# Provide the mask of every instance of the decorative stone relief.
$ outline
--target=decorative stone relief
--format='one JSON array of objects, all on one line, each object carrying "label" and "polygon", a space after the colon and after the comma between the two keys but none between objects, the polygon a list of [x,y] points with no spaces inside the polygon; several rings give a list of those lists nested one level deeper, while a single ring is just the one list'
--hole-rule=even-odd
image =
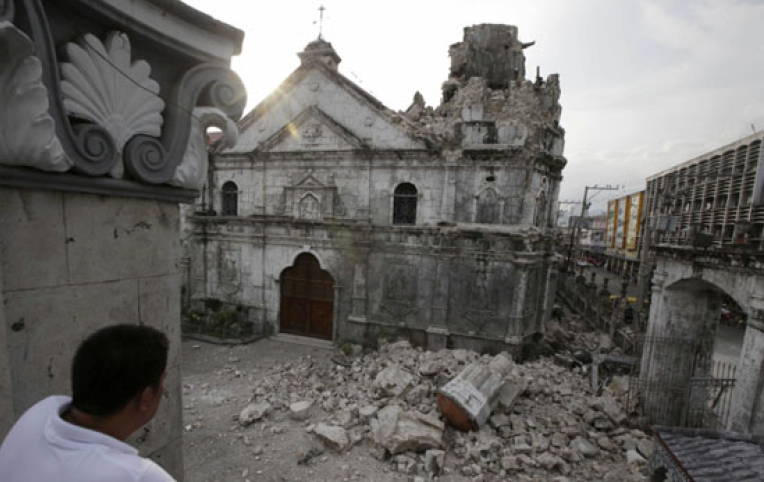
[{"label": "decorative stone relief", "polygon": [[[61,87],[64,109],[69,116],[90,121],[104,128],[112,138],[120,155],[130,139],[139,134],[160,137],[163,122],[162,113],[166,104],[158,95],[160,88],[158,83],[150,78],[151,67],[143,60],[132,62],[130,41],[125,33],[111,31],[103,42],[92,34],[87,34],[77,43],[67,43],[65,49],[70,61],[61,64]],[[124,164],[118,161],[110,171],[111,177],[122,178],[124,174]]]},{"label": "decorative stone relief", "polygon": [[303,129],[302,136],[302,140],[304,144],[313,145],[318,144],[323,133],[323,129],[321,124],[317,122],[312,122]]},{"label": "decorative stone relief", "polygon": [[315,220],[321,220],[321,209],[319,200],[313,193],[307,193],[300,199],[298,209],[298,219]]},{"label": "decorative stone relief", "polygon": [[[27,166],[47,171],[63,172],[71,168],[72,163],[66,156],[55,132],[55,124],[48,112],[48,93],[41,79],[42,69],[40,60],[32,55],[34,50],[31,40],[20,30],[7,21],[0,21],[0,98],[3,114],[0,118],[0,163],[7,165]],[[12,4],[1,2],[0,15],[12,11]]]},{"label": "decorative stone relief", "polygon": [[176,186],[191,189],[201,189],[206,181],[208,165],[208,151],[206,129],[212,125],[221,129],[223,134],[222,141],[224,147],[232,147],[238,140],[238,129],[235,123],[219,109],[210,107],[198,107],[194,109],[189,140],[182,162],[178,167],[170,184]]}]

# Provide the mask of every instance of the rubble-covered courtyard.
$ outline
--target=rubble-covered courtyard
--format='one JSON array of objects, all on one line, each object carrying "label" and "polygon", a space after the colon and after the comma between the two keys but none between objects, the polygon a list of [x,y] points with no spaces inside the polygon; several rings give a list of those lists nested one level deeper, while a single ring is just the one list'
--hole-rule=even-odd
[{"label": "rubble-covered courtyard", "polygon": [[[622,407],[629,386],[626,376],[614,376],[600,394],[590,388],[587,365],[566,366],[550,356],[523,363],[513,362],[506,380],[525,389],[513,395],[501,392],[487,424],[475,432],[461,432],[446,424],[436,405],[435,392],[481,355],[467,350],[422,351],[403,340],[385,344],[377,351],[362,350],[359,346],[345,345],[342,352],[266,339],[248,345],[222,346],[187,339],[183,344],[183,404],[186,480],[191,482],[252,480],[273,481],[408,480],[477,481],[506,480],[530,481],[647,480],[646,460],[652,450],[652,440],[645,432],[628,427]],[[610,349],[600,336],[586,333],[576,336],[574,343],[590,351]]]}]

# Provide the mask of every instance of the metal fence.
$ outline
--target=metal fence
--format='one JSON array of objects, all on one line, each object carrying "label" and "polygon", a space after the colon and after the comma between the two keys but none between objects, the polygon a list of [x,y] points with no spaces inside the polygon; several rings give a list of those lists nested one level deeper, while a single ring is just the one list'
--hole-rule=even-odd
[{"label": "metal fence", "polygon": [[630,377],[627,404],[628,413],[652,424],[696,428],[725,429],[729,415],[735,379],[736,366],[732,363],[714,361],[709,350],[705,350],[696,339],[662,336],[644,336],[639,338],[637,352],[639,360],[634,366]]}]

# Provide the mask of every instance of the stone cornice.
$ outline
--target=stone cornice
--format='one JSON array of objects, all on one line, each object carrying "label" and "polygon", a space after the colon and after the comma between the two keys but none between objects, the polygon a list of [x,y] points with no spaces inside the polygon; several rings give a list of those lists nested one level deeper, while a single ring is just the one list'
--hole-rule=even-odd
[{"label": "stone cornice", "polygon": [[152,199],[182,203],[192,203],[199,195],[199,191],[183,189],[169,186],[152,186],[129,180],[107,178],[90,178],[68,173],[49,173],[27,168],[14,168],[0,165],[0,186],[14,188],[64,191],[135,198]]}]

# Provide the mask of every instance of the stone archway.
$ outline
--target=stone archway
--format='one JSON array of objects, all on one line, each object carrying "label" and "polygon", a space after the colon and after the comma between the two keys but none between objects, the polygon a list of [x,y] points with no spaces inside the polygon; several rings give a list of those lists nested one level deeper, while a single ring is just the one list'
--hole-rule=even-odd
[{"label": "stone archway", "polygon": [[[764,342],[764,312],[761,305],[764,301],[764,281],[757,270],[732,268],[728,266],[713,266],[708,263],[689,262],[685,260],[658,258],[652,284],[653,290],[648,335],[651,345],[645,344],[640,370],[640,383],[644,386],[676,387],[678,394],[690,377],[713,379],[710,363],[724,295],[730,296],[748,317],[736,372],[729,416],[723,429],[755,434],[764,430]],[[672,409],[673,415],[689,410],[696,401],[689,397],[682,398],[677,395],[677,402]],[[662,345],[654,340],[663,339],[670,341]],[[658,407],[644,407],[646,413]],[[694,347],[686,350],[682,349],[685,345]]]},{"label": "stone archway", "polygon": [[280,299],[279,332],[331,340],[333,336],[334,298],[334,279],[328,272],[322,269],[316,257],[309,253],[301,253],[295,260],[293,266],[284,269],[280,277]]}]

